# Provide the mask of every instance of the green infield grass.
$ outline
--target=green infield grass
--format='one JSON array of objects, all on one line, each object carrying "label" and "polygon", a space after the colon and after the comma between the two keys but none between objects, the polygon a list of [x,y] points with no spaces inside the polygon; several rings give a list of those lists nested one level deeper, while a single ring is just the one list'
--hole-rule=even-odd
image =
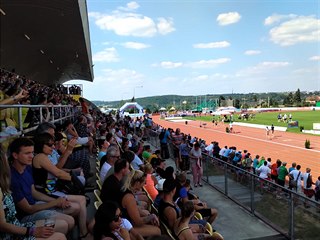
[{"label": "green infield grass", "polygon": [[[287,127],[289,123],[279,122],[278,121],[277,117],[280,112],[263,112],[261,113],[255,113],[254,117],[248,120],[238,119],[239,115],[238,113],[234,114],[233,119],[234,122],[242,122],[255,124],[268,125],[274,124],[274,126],[278,126]],[[320,111],[297,111],[293,112],[281,112],[282,114],[287,113],[287,115],[292,114],[292,120],[294,121],[298,121],[299,123],[299,127],[303,126],[305,130],[309,130],[313,129],[313,123],[320,123]],[[203,116],[194,118],[192,117],[188,117],[188,119],[195,120],[205,121],[210,122],[214,119],[218,119],[218,116],[214,116],[208,115],[207,116]],[[288,131],[293,132],[300,132],[300,128],[288,128]]]}]

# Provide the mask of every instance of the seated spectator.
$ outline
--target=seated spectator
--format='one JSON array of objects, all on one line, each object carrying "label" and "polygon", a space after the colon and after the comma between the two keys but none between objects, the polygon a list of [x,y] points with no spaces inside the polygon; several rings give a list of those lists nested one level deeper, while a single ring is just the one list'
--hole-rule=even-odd
[{"label": "seated spectator", "polygon": [[121,201],[122,211],[125,217],[131,222],[138,233],[145,237],[156,235],[160,235],[161,233],[159,227],[159,222],[157,216],[153,214],[146,216],[142,217],[138,208],[136,198],[135,200],[134,192],[138,190],[138,191],[144,186],[145,182],[145,176],[143,172],[139,170],[133,170],[128,177],[126,182],[122,189],[123,193],[123,196]]},{"label": "seated spectator", "polygon": [[146,175],[146,183],[144,187],[145,189],[148,193],[152,199],[153,200],[155,199],[158,194],[158,192],[155,186],[158,182],[154,176],[152,174],[154,170],[151,165],[150,163],[147,163],[144,168],[144,171]]},{"label": "seated spectator", "polygon": [[132,168],[136,170],[140,169],[145,166],[142,165],[144,164],[143,162],[138,155],[139,155],[140,149],[139,151],[139,147],[135,147],[133,150],[134,154],[135,152],[135,157],[131,164]]},{"label": "seated spectator", "polygon": [[92,138],[90,137],[80,137],[77,132],[74,126],[70,120],[66,120],[64,123],[65,129],[65,131],[64,131],[66,135],[68,140],[70,140],[74,138],[77,140],[77,144],[82,145],[87,145],[92,148],[92,147],[94,143]]},{"label": "seated spectator", "polygon": [[[0,105],[11,105],[16,104],[23,99],[26,99],[24,98],[28,97],[28,91],[26,91],[22,89],[19,93],[14,96],[11,96],[4,99],[0,101]],[[1,107],[0,109],[1,111]]]},{"label": "seated spectator", "polygon": [[123,137],[122,136],[122,140],[121,147],[122,151],[128,151],[129,149],[129,143],[130,143],[128,139],[129,138]]},{"label": "seated spectator", "polygon": [[[43,226],[40,226],[40,222],[29,222],[21,223],[16,216],[16,211],[14,203],[10,192],[10,168],[6,157],[0,148],[0,150],[0,211],[0,238],[4,240],[15,239],[35,240],[36,239],[61,240],[65,240],[66,238],[63,233],[55,232],[59,226],[68,224],[62,220],[56,220],[55,228]],[[35,227],[37,223],[39,227]]]},{"label": "seated spectator", "polygon": [[[76,141],[74,140],[70,140],[68,144],[66,149],[62,149],[62,146],[57,146],[60,148],[56,149],[53,149],[51,154],[48,156],[52,164],[61,169],[62,168],[64,167],[66,162],[68,158],[72,153],[73,150],[76,143]],[[44,133],[49,133],[53,138],[55,135],[55,129],[56,127],[52,123],[44,122],[37,127],[35,135],[43,134]],[[61,154],[58,153],[58,150],[61,150]]]},{"label": "seated spectator", "polygon": [[181,209],[181,217],[177,219],[175,223],[173,228],[174,230],[173,232],[177,239],[181,240],[198,239],[213,239],[209,234],[199,233],[193,233],[191,227],[190,229],[189,223],[195,213],[194,205],[193,202],[189,201],[185,203]]},{"label": "seated spectator", "polygon": [[158,158],[154,158],[151,160],[151,164],[152,166],[155,170],[155,171],[154,175],[157,180],[158,181],[163,178],[165,179],[166,175],[165,177],[165,170],[166,164],[165,162],[166,160]]},{"label": "seated spectator", "polygon": [[74,220],[71,216],[64,214],[65,212],[70,213],[75,210],[70,208],[71,204],[67,199],[62,197],[55,199],[48,196],[37,191],[35,188],[32,176],[32,169],[31,167],[34,149],[32,141],[26,138],[17,138],[10,144],[9,149],[11,154],[10,159],[12,163],[11,170],[11,186],[12,196],[17,209],[17,217],[22,223],[35,221],[53,217],[57,220],[61,220],[65,222],[61,227],[56,224],[55,228],[60,232],[66,233],[74,227]]},{"label": "seated spectator", "polygon": [[108,237],[111,239],[119,239],[119,238],[124,240],[128,239],[137,240],[143,240],[144,238],[139,234],[138,234],[129,221],[121,216],[121,211],[118,204],[114,202],[108,201],[100,205],[100,206],[95,215],[94,234],[94,239],[107,239],[104,237]]},{"label": "seated spectator", "polygon": [[114,167],[114,173],[105,179],[105,180],[102,186],[100,198],[101,198],[102,202],[108,201],[112,201],[117,202],[120,206],[121,202],[122,193],[121,190],[122,186],[121,183],[122,179],[130,172],[129,169],[129,163],[124,159],[119,159],[115,162]]},{"label": "seated spectator", "polygon": [[[54,144],[54,138],[48,133],[44,133],[36,136],[34,140],[35,140],[35,147],[34,149],[37,154],[35,156],[32,163],[34,181],[36,186],[40,186],[39,190],[47,187],[47,180],[52,179],[61,179],[71,181],[71,175],[63,170],[59,169],[54,165],[51,162],[48,157],[52,152],[52,147]],[[82,236],[86,236],[88,233],[86,225],[86,218],[87,214],[86,207],[86,200],[84,196],[78,195],[67,195],[63,194],[62,196],[67,198],[70,203],[70,213],[78,217],[79,221],[80,228],[80,232]],[[54,192],[53,195],[59,194],[61,196],[60,192]],[[69,213],[66,210],[65,213]]]},{"label": "seated spectator", "polygon": [[[181,174],[177,176],[177,191],[174,197],[175,202],[179,197],[178,204],[180,207],[184,205],[189,199],[188,196],[188,192],[185,186],[186,181],[186,177],[185,174]],[[206,203],[202,202],[198,199],[193,199],[195,200],[192,200],[195,206],[195,210],[200,213],[203,217],[207,218],[207,220],[211,225],[215,219],[216,218],[218,213],[217,209],[213,208],[208,208]]]},{"label": "seated spectator", "polygon": [[158,194],[154,200],[153,205],[154,203],[154,205],[158,210],[160,203],[161,199],[163,199],[164,194],[163,190],[163,186],[165,179],[160,179],[156,185],[155,188],[157,189],[158,193]]},{"label": "seated spectator", "polygon": [[103,156],[100,163],[100,178],[102,183],[103,183],[110,168],[114,165],[115,161],[119,159],[120,157],[120,153],[119,149],[116,145],[112,145],[108,148],[107,153],[107,155]]},{"label": "seated spectator", "polygon": [[[75,125],[75,129],[77,133],[80,138],[85,138],[92,139],[90,135],[90,133],[88,127],[89,126],[87,118],[85,116],[81,115],[78,119],[78,122],[76,126]],[[94,142],[92,141],[88,141],[89,152],[92,154],[93,154]]]},{"label": "seated spectator", "polygon": [[[176,192],[176,183],[175,181],[171,181],[165,180],[163,184],[163,197],[160,201],[159,208],[158,207],[159,216],[160,220],[166,224],[173,233],[173,228],[176,221],[180,216],[180,209],[173,199]],[[204,232],[203,224],[205,224],[204,221],[200,220],[201,221],[196,224],[191,224],[189,225],[192,229],[193,232]]]},{"label": "seated spectator", "polygon": [[151,155],[152,155],[151,153],[151,149],[150,145],[146,145],[145,144],[144,149],[142,153],[142,157],[144,161],[148,161],[149,163],[150,159]]}]

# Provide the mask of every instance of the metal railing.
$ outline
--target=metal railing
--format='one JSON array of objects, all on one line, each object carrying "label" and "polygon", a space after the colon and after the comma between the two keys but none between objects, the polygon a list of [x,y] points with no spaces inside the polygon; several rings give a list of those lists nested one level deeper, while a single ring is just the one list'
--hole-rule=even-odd
[{"label": "metal railing", "polygon": [[[320,203],[312,199],[305,197],[300,188],[298,192],[290,190],[271,181],[265,180],[252,173],[231,164],[218,158],[212,157],[203,152],[202,156],[205,163],[203,166],[204,173],[203,180],[230,199],[260,219],[283,235],[290,239],[318,239],[320,230]],[[149,135],[151,144],[160,149],[159,132],[151,131]],[[170,144],[171,147],[170,156],[172,156],[172,149],[174,145]]]},{"label": "metal railing", "polygon": [[[17,109],[18,113],[18,117],[17,126],[15,126],[17,130],[18,131],[16,135],[23,135],[32,131],[36,129],[38,124],[42,123],[44,121],[44,117],[42,113],[44,109],[48,109],[50,113],[50,117],[48,121],[52,123],[54,123],[58,122],[62,123],[63,120],[68,119],[74,119],[78,114],[80,112],[79,107],[70,105],[0,105],[0,111],[4,111],[9,108]],[[28,111],[33,110],[37,110],[39,111],[38,122],[35,122],[34,126],[29,127],[25,128],[23,126],[24,122],[23,121],[23,109],[28,107]],[[5,138],[10,138],[10,136],[5,136],[7,137],[2,137]],[[6,120],[2,120],[0,121],[4,121]]]}]

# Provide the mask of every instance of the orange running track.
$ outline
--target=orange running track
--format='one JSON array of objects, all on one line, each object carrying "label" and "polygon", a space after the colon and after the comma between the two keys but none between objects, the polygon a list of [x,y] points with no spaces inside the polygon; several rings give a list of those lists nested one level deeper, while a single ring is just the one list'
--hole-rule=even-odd
[{"label": "orange running track", "polygon": [[[247,149],[251,154],[253,158],[257,155],[264,156],[265,158],[272,157],[272,164],[278,159],[287,162],[287,168],[291,167],[292,162],[295,162],[301,165],[302,172],[305,172],[306,167],[310,167],[314,183],[320,174],[320,137],[316,136],[276,131],[273,138],[271,140],[267,139],[265,129],[260,129],[251,127],[233,126],[235,133],[226,133],[225,128],[229,125],[221,123],[216,127],[210,122],[206,122],[207,125],[200,127],[200,124],[205,122],[195,121],[189,121],[186,126],[185,121],[177,122],[168,121],[160,119],[159,116],[153,116],[153,121],[163,127],[175,129],[180,128],[182,132],[205,140],[207,144],[213,141],[219,142],[219,147],[230,146],[236,146],[238,150],[242,150]],[[304,144],[306,139],[309,139],[311,143],[311,149],[305,149]]]}]

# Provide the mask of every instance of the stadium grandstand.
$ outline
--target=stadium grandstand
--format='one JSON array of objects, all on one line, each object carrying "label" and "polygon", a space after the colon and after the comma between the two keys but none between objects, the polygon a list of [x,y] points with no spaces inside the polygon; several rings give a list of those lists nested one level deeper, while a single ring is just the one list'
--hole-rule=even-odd
[{"label": "stadium grandstand", "polygon": [[[313,196],[307,197],[300,193],[257,175],[254,168],[246,163],[242,166],[233,163],[233,158],[213,150],[217,143],[207,144],[199,138],[160,125],[147,114],[134,119],[127,116],[104,114],[91,102],[82,96],[82,86],[63,84],[71,79],[94,81],[89,27],[86,0],[60,0],[50,1],[38,0],[1,0],[0,6],[1,41],[0,46],[0,120],[1,124],[0,143],[0,239],[177,239],[275,239],[319,239],[319,202]],[[235,147],[230,147],[229,154]],[[249,155],[243,155],[246,160]]]}]

